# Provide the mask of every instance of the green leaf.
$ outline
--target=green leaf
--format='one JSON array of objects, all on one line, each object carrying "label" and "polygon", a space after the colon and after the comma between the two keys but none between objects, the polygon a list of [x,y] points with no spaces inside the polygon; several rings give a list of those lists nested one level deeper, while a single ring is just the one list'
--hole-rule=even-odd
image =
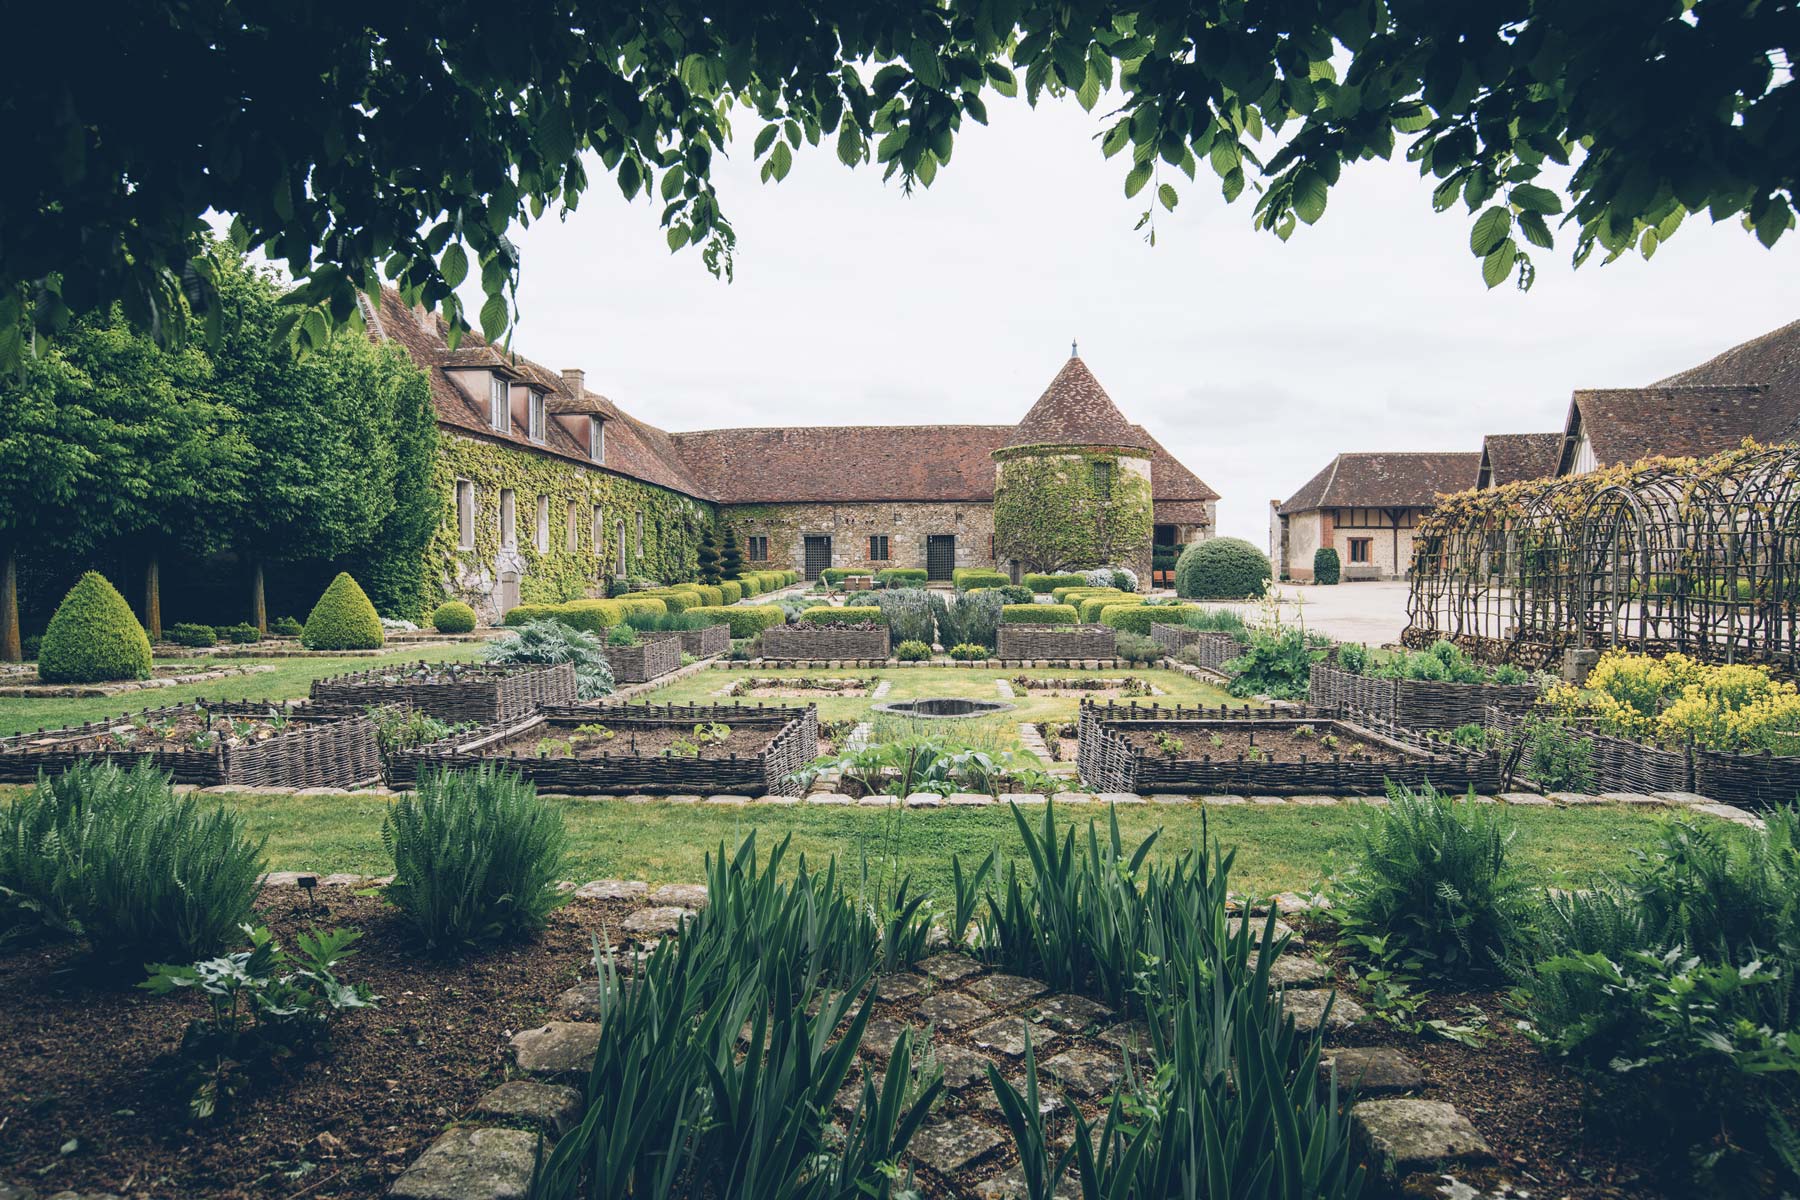
[{"label": "green leaf", "polygon": [[1228,203],[1236,200],[1243,191],[1245,186],[1245,176],[1241,169],[1233,169],[1224,176],[1221,189],[1223,197]]},{"label": "green leaf", "polygon": [[1166,210],[1173,211],[1178,203],[1178,196],[1176,190],[1172,185],[1165,183],[1159,185],[1157,194],[1160,201]]},{"label": "green leaf", "polygon": [[1495,205],[1485,210],[1476,220],[1471,230],[1470,245],[1473,254],[1484,258],[1491,254],[1500,243],[1508,237],[1513,219],[1510,212],[1505,206]]},{"label": "green leaf", "polygon": [[684,224],[676,224],[670,226],[667,232],[666,239],[671,252],[677,251],[689,241],[691,234],[690,228]]},{"label": "green leaf", "polygon": [[1300,168],[1295,174],[1292,194],[1295,211],[1301,220],[1310,225],[1315,223],[1324,213],[1327,203],[1328,189],[1324,179],[1315,169],[1308,165]]},{"label": "green leaf", "polygon": [[845,165],[854,167],[863,161],[866,150],[866,143],[861,133],[853,123],[847,119],[840,126],[836,148],[838,160]]},{"label": "green leaf", "polygon": [[753,156],[760,159],[767,153],[779,134],[779,127],[774,124],[768,124],[758,133],[753,146]]},{"label": "green leaf", "polygon": [[507,327],[509,315],[506,301],[503,295],[491,294],[487,298],[480,311],[479,317],[484,337],[491,342],[497,341]]},{"label": "green leaf", "polygon": [[1216,173],[1223,177],[1239,167],[1241,156],[1240,150],[1236,142],[1228,137],[1216,137],[1210,151],[1210,162]]},{"label": "green leaf", "polygon": [[1136,196],[1149,182],[1153,173],[1153,166],[1149,161],[1137,163],[1128,174],[1125,183],[1125,194],[1128,198]]},{"label": "green leaf", "polygon": [[1526,211],[1518,215],[1518,227],[1529,243],[1540,248],[1552,248],[1554,244],[1553,235],[1542,215],[1534,212]]},{"label": "green leaf", "polygon": [[1528,183],[1514,185],[1509,194],[1510,202],[1524,211],[1541,214],[1553,214],[1561,212],[1563,208],[1562,200],[1556,193],[1545,187]]},{"label": "green leaf", "polygon": [[1756,237],[1765,247],[1772,248],[1789,227],[1792,221],[1792,215],[1786,200],[1781,195],[1776,195],[1755,219],[1754,228]]},{"label": "green leaf", "polygon": [[440,264],[440,270],[447,285],[453,289],[461,285],[467,275],[469,263],[466,251],[460,243],[453,243],[445,249]]},{"label": "green leaf", "polygon": [[1089,63],[1085,77],[1076,93],[1077,101],[1085,111],[1092,111],[1100,96],[1102,87],[1098,74]]},{"label": "green leaf", "polygon": [[1517,255],[1516,245],[1509,236],[1501,241],[1484,257],[1482,265],[1482,277],[1487,286],[1490,290],[1509,277]]},{"label": "green leaf", "polygon": [[1108,158],[1115,156],[1127,143],[1129,139],[1129,123],[1121,120],[1108,131],[1102,144],[1103,155]]}]

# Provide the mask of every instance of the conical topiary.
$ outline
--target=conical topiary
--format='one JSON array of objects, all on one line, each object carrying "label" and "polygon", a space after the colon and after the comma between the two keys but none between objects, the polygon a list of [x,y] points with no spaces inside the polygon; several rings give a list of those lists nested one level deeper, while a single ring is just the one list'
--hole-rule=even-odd
[{"label": "conical topiary", "polygon": [[347,573],[339,573],[327,588],[309,615],[301,635],[302,645],[309,649],[329,650],[376,649],[384,646],[384,633],[376,610],[358,583]]},{"label": "conical topiary", "polygon": [[724,527],[719,563],[719,572],[723,580],[738,580],[743,572],[743,556],[733,527],[727,523]]},{"label": "conical topiary", "polygon": [[697,566],[700,582],[710,585],[719,583],[721,577],[720,568],[720,555],[713,527],[709,524],[703,529],[697,551]]},{"label": "conical topiary", "polygon": [[84,573],[67,594],[48,625],[38,655],[39,678],[49,683],[82,683],[144,679],[152,674],[152,656],[149,638],[122,595],[101,574],[91,571]]}]

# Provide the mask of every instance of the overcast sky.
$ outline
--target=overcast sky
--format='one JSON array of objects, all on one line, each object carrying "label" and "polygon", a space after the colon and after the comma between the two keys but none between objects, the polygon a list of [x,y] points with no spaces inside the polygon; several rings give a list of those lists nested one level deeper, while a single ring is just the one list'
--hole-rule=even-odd
[{"label": "overcast sky", "polygon": [[736,155],[716,168],[724,205],[738,232],[735,283],[715,281],[692,250],[669,255],[652,204],[626,204],[595,163],[593,188],[566,222],[551,217],[518,235],[524,259],[516,349],[551,368],[583,367],[590,386],[645,420],[674,431],[727,426],[1013,422],[1021,418],[1068,356],[1070,338],[1117,404],[1220,493],[1219,531],[1266,544],[1267,501],[1288,496],[1340,450],[1479,449],[1483,433],[1561,429],[1572,388],[1646,384],[1800,316],[1799,235],[1767,252],[1737,225],[1694,218],[1653,259],[1569,268],[1570,243],[1536,253],[1538,280],[1530,293],[1485,288],[1467,247],[1469,214],[1432,212],[1428,186],[1404,160],[1349,168],[1319,226],[1301,228],[1287,244],[1250,228],[1251,195],[1227,206],[1205,167],[1174,213],[1160,213],[1155,248],[1133,229],[1143,198],[1124,198],[1122,160],[1104,160],[1092,138],[1102,121],[1069,101],[1034,109],[993,98],[991,127],[966,124],[950,166],[909,198],[872,168],[844,169],[827,144],[802,152],[786,182],[761,185],[748,149],[758,124],[742,113]]}]

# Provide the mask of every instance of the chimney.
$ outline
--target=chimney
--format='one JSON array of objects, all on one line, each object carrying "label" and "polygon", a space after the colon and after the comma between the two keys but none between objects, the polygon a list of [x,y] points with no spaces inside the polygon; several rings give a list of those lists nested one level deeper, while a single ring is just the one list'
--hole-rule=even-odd
[{"label": "chimney", "polygon": [[560,373],[566,390],[574,397],[579,399],[583,396],[585,372],[581,369],[566,368]]}]

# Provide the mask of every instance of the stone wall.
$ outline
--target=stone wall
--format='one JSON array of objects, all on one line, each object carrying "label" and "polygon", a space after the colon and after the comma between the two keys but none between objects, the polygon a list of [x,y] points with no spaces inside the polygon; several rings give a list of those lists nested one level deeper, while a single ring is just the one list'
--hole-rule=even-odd
[{"label": "stone wall", "polygon": [[[955,537],[955,567],[993,567],[993,514],[990,502],[886,502],[770,504],[723,506],[720,517],[732,525],[746,554],[746,566],[804,571],[804,537],[830,536],[833,566],[874,571],[887,568],[926,568],[927,536],[948,534]],[[871,535],[887,536],[889,559],[882,562],[868,558]],[[762,536],[769,538],[768,561],[749,559],[749,537]]]},{"label": "stone wall", "polygon": [[[1402,510],[1398,528],[1386,509],[1329,509],[1308,511],[1274,519],[1286,527],[1286,560],[1277,564],[1287,579],[1304,582],[1313,579],[1314,550],[1325,546],[1338,550],[1343,580],[1378,578],[1387,580],[1404,578],[1410,567],[1415,525],[1426,509]],[[1351,562],[1351,540],[1369,539],[1369,561],[1362,563]],[[1280,544],[1280,524],[1272,532],[1272,542]]]}]

